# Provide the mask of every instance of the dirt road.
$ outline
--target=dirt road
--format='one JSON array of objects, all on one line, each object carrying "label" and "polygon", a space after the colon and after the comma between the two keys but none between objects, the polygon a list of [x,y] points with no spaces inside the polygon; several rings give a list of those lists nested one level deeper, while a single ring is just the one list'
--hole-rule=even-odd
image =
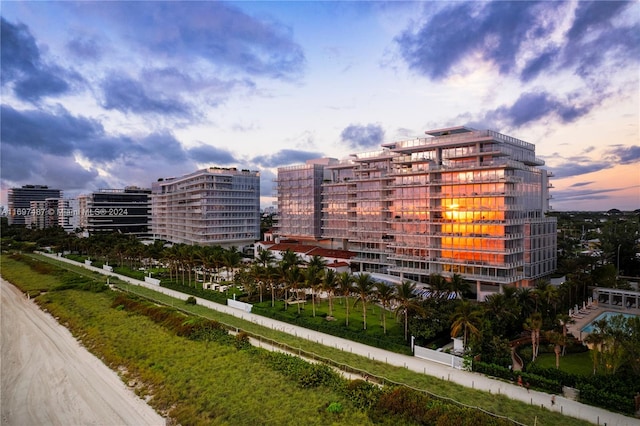
[{"label": "dirt road", "polygon": [[67,329],[57,323],[54,318],[40,310],[36,304],[29,300],[16,288],[4,280],[0,281],[0,422],[3,426],[72,425],[165,425],[165,420],[124,385],[118,376],[77,342]]}]

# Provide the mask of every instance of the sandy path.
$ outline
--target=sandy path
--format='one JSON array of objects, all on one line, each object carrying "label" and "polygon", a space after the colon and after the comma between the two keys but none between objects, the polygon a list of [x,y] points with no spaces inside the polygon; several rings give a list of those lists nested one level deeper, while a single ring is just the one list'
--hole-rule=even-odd
[{"label": "sandy path", "polygon": [[78,343],[67,329],[57,323],[54,318],[40,310],[36,304],[29,300],[16,288],[4,280],[0,280],[0,423],[4,426],[67,425],[165,425],[165,420],[124,385],[118,376]]}]

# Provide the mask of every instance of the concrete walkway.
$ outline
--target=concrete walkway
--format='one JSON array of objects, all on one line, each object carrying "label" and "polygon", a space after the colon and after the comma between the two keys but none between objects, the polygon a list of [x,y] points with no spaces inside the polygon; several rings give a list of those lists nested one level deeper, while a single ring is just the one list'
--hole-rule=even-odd
[{"label": "concrete walkway", "polygon": [[[565,415],[585,420],[599,425],[616,426],[640,426],[640,419],[631,418],[596,407],[584,404],[555,395],[555,404],[552,404],[551,394],[526,389],[517,385],[491,378],[477,373],[459,370],[448,366],[419,358],[395,353],[304,328],[246,312],[200,298],[196,298],[198,304],[272,329],[284,332],[312,341],[366,357],[375,360],[454,382],[470,388],[487,391],[493,394],[507,395],[509,398],[544,407],[552,411],[558,411]],[[49,257],[107,275],[116,276],[121,280],[131,284],[141,286],[183,300],[190,295],[128,277],[57,256],[41,253]]]}]

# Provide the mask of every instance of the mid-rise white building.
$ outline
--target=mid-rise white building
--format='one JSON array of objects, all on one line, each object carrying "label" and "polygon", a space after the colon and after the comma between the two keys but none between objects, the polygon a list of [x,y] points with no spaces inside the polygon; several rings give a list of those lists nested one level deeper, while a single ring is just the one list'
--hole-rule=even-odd
[{"label": "mid-rise white building", "polygon": [[251,244],[260,239],[260,172],[230,168],[209,167],[181,177],[162,178],[152,184],[152,208],[151,231],[154,238],[173,242],[200,245],[242,246]]}]

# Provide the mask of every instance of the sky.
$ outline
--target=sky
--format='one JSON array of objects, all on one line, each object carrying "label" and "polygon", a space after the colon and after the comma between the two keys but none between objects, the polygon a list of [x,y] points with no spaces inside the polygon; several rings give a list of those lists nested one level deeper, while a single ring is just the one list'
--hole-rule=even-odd
[{"label": "sky", "polygon": [[148,187],[159,178],[179,176],[210,166],[231,167],[261,171],[261,207],[273,206],[277,168],[320,157],[348,158],[349,154],[378,150],[382,143],[423,137],[426,130],[462,125],[494,130],[534,144],[538,156],[552,174],[552,210],[634,210],[640,208],[640,2],[585,1],[401,2],[240,1],[236,2],[93,2],[1,2],[0,204],[6,205],[7,188],[36,183],[63,190],[67,198],[103,188]]}]

